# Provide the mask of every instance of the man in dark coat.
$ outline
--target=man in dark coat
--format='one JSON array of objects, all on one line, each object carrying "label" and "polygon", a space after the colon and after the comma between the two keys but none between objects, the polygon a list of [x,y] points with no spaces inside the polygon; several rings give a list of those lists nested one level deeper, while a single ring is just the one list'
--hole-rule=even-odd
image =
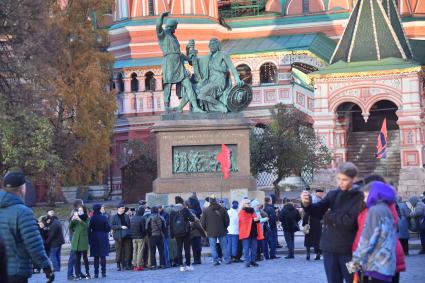
[{"label": "man in dark coat", "polygon": [[19,172],[8,172],[4,178],[4,186],[2,191],[0,191],[0,236],[4,241],[6,247],[7,271],[9,278],[9,283],[21,282],[26,283],[31,276],[32,272],[32,262],[44,270],[49,282],[54,281],[54,275],[52,271],[51,263],[45,251],[43,243],[38,229],[36,220],[31,209],[26,206],[23,201],[25,194],[25,177],[23,173]]},{"label": "man in dark coat", "polygon": [[121,272],[121,266],[128,270],[132,270],[131,265],[132,253],[131,255],[132,242],[130,228],[130,220],[129,216],[125,213],[126,209],[124,203],[117,204],[117,214],[113,215],[111,220],[112,224],[113,236],[115,240],[116,254],[117,269]]},{"label": "man in dark coat", "polygon": [[323,216],[323,223],[322,236],[320,242],[320,247],[323,252],[325,270],[328,282],[332,283],[345,281],[348,282],[353,282],[353,275],[349,273],[345,263],[351,261],[352,255],[352,248],[355,236],[358,229],[357,224],[357,217],[362,207],[363,197],[363,192],[354,185],[354,181],[358,173],[357,167],[351,162],[341,164],[338,168],[337,177],[338,189],[330,191],[323,200],[313,204],[309,192],[302,192],[301,197],[302,205],[305,212],[312,216]]},{"label": "man in dark coat", "polygon": [[130,228],[133,246],[133,255],[132,259],[133,261],[133,267],[134,271],[142,271],[144,266],[143,257],[143,251],[145,244],[145,237],[147,236],[146,231],[146,222],[143,216],[145,212],[145,207],[141,204],[136,211],[136,215],[131,218],[131,228]]},{"label": "man in dark coat", "polygon": [[284,232],[284,236],[288,247],[288,256],[284,257],[287,259],[294,259],[294,236],[296,231],[299,231],[299,227],[298,222],[302,219],[298,211],[294,206],[292,202],[288,198],[279,215],[279,219],[282,225],[282,228]]},{"label": "man in dark coat", "polygon": [[59,272],[60,271],[61,247],[65,243],[63,234],[62,225],[60,221],[59,221],[57,217],[51,214],[47,216],[48,220],[50,221],[48,235],[46,240],[46,244],[49,248],[49,255],[52,262],[54,271]]},{"label": "man in dark coat", "polygon": [[111,229],[108,219],[101,211],[101,205],[96,203],[93,207],[93,215],[90,220],[89,229],[90,257],[94,257],[94,275],[97,279],[99,275],[99,260],[101,267],[102,277],[106,277],[106,258],[109,254],[109,233]]},{"label": "man in dark coat", "polygon": [[266,256],[266,259],[276,259],[280,258],[276,256],[277,238],[277,223],[276,211],[274,205],[272,204],[272,200],[269,196],[265,198],[264,212],[267,213],[269,227],[270,229],[266,235],[265,236],[265,240],[263,241],[266,241],[265,249],[269,249],[269,251],[264,251],[264,255],[269,255],[269,257]]},{"label": "man in dark coat", "polygon": [[209,198],[210,200],[210,205],[204,211],[201,218],[201,221],[203,228],[207,233],[211,250],[212,258],[213,256],[214,265],[220,265],[216,245],[217,239],[219,241],[224,258],[225,263],[228,264],[231,262],[229,252],[228,253],[226,234],[227,236],[227,228],[230,222],[228,214],[225,208],[219,204],[217,202],[216,198],[213,196]]},{"label": "man in dark coat", "polygon": [[[306,259],[310,261],[310,256],[311,248],[313,248],[316,255],[315,260],[320,260],[320,246],[319,246],[322,230],[322,223],[321,225],[322,215],[312,215],[305,213],[302,224],[304,226],[308,225],[309,229],[307,234],[305,234],[304,245],[306,248],[307,254]],[[320,195],[324,191],[320,189],[316,189],[316,196],[317,202],[321,200]],[[313,199],[313,203],[315,203],[314,198]]]}]

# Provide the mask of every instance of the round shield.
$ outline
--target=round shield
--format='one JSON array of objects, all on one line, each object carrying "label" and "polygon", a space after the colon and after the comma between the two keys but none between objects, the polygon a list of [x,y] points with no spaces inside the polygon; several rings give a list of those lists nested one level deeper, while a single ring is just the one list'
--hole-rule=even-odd
[{"label": "round shield", "polygon": [[227,105],[228,109],[232,112],[239,112],[245,109],[251,103],[252,99],[252,89],[250,85],[245,84],[241,87],[237,86],[233,87],[230,92],[227,99]]}]

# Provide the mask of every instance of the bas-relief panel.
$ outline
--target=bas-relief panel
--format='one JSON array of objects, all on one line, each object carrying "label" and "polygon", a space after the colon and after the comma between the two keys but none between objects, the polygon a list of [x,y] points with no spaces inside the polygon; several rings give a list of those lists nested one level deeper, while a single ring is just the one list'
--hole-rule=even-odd
[{"label": "bas-relief panel", "polygon": [[[173,157],[172,161],[173,171],[174,174],[185,173],[213,173],[221,171],[221,164],[216,160],[221,150],[221,145],[198,145],[196,146],[173,146],[172,150]],[[234,172],[238,172],[237,155],[237,145],[227,145],[230,151],[230,171]]]}]

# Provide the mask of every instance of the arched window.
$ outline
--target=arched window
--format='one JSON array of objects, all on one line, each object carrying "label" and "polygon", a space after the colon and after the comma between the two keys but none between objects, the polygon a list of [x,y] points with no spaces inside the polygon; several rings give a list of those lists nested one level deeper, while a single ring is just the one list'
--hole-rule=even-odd
[{"label": "arched window", "polygon": [[109,82],[109,90],[111,91],[115,89],[116,87],[114,80],[111,78]]},{"label": "arched window", "polygon": [[119,73],[118,78],[118,88],[119,92],[124,92],[124,82],[122,73]]},{"label": "arched window", "polygon": [[277,66],[272,63],[264,63],[260,68],[260,84],[276,84],[277,82]]},{"label": "arched window", "polygon": [[310,0],[302,0],[303,9],[303,13],[306,14],[310,13],[309,12],[309,4]]},{"label": "arched window", "polygon": [[137,74],[136,73],[132,73],[131,76],[131,92],[138,92],[139,90],[139,82],[137,78]]},{"label": "arched window", "polygon": [[150,71],[145,74],[145,90],[148,91],[155,91],[156,87],[156,79],[154,77],[154,73]]},{"label": "arched window", "polygon": [[155,14],[154,11],[155,11],[154,6],[154,0],[149,0],[148,3],[148,8],[149,16],[153,16]]},{"label": "arched window", "polygon": [[251,70],[249,66],[245,64],[241,64],[236,67],[236,69],[239,75],[239,78],[247,84],[250,85],[252,85],[252,75]]}]

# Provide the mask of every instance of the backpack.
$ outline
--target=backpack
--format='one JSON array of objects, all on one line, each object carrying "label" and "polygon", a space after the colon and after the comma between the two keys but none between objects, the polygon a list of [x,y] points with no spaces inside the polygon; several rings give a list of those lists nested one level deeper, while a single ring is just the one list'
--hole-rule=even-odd
[{"label": "backpack", "polygon": [[[413,232],[419,232],[425,230],[425,217],[423,216],[419,216],[415,217],[408,217],[408,229]],[[415,211],[416,207],[417,206],[414,206],[408,201],[406,204],[410,212],[411,213]]]},{"label": "backpack", "polygon": [[151,217],[150,221],[151,225],[151,232],[150,230],[151,235],[163,235],[163,221],[160,215],[156,215],[152,217]]},{"label": "backpack", "polygon": [[184,236],[187,232],[187,227],[186,222],[181,210],[180,210],[178,211],[177,211],[173,219],[173,233],[175,237],[179,237]]}]

